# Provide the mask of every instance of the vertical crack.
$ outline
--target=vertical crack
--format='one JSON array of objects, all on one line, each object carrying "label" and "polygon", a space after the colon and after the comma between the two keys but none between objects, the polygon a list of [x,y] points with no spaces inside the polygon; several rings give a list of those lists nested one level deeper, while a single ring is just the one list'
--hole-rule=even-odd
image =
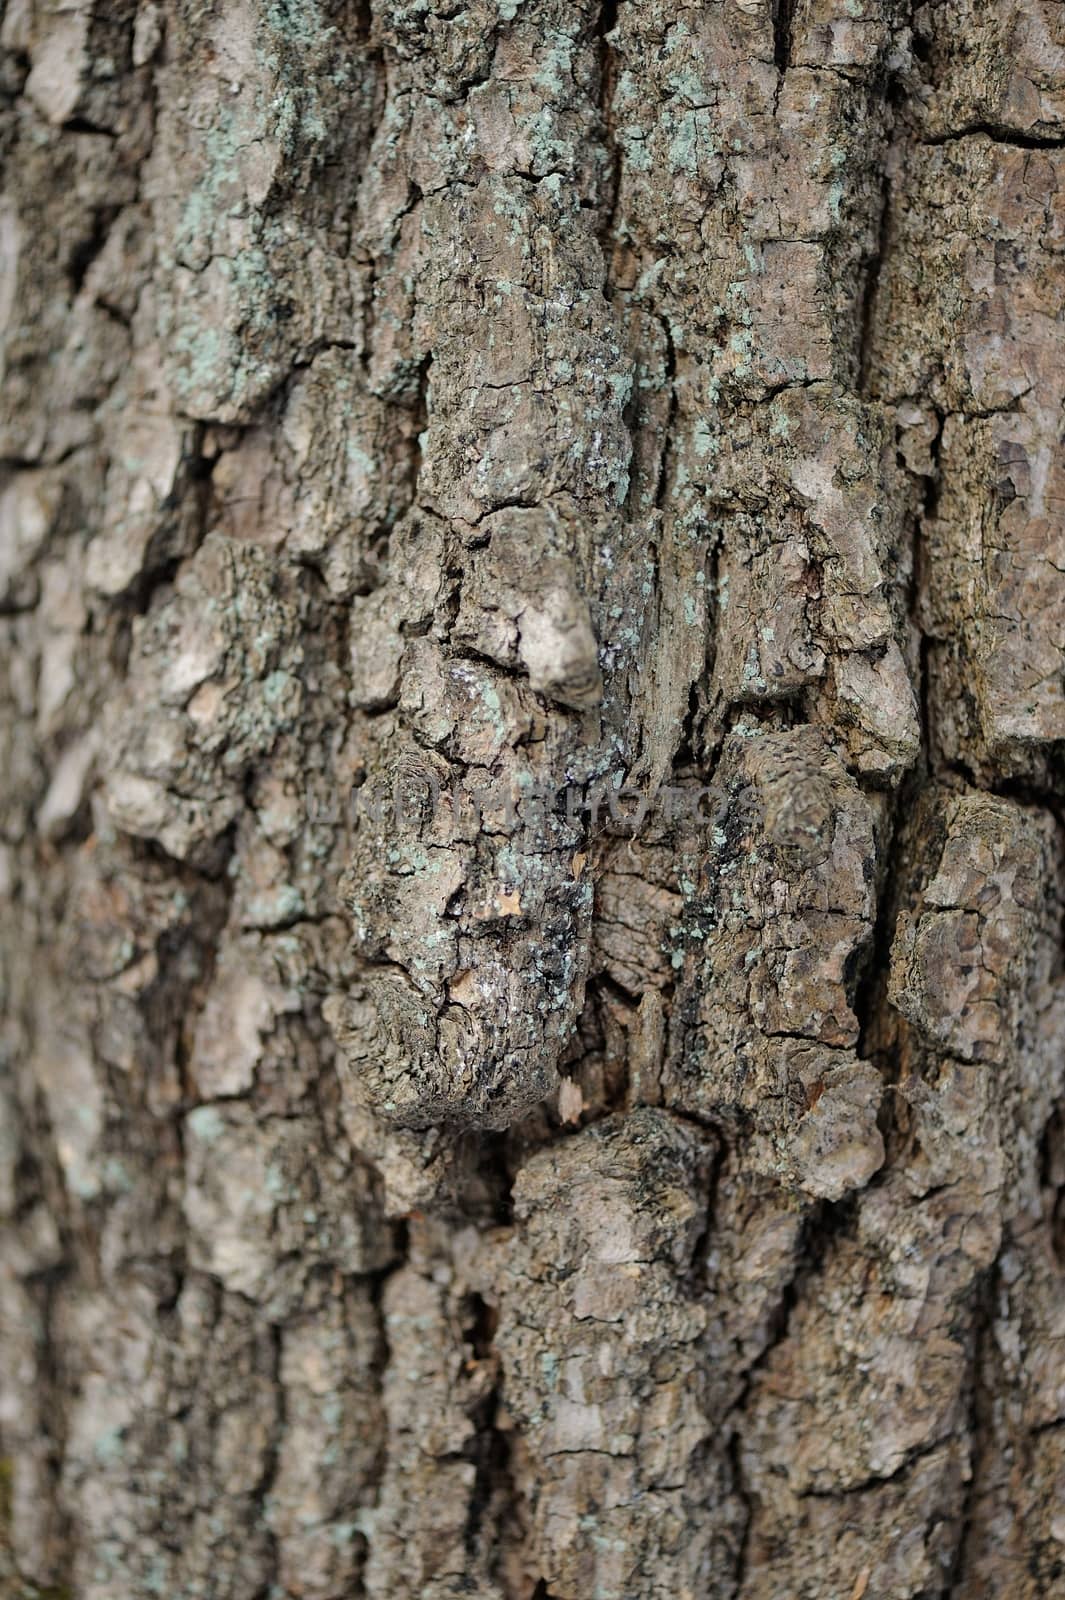
[{"label": "vertical crack", "polygon": [[886,162],[881,184],[881,199],[875,249],[866,266],[859,316],[857,363],[857,392],[862,397],[869,395],[870,386],[876,303],[882,271],[888,252],[891,209],[891,182]]},{"label": "vertical crack", "polygon": [[430,352],[419,365],[410,446],[410,504],[416,509],[419,505],[420,481],[424,456],[423,439],[429,423],[429,374],[433,359]]},{"label": "vertical crack", "polygon": [[600,120],[608,171],[607,179],[608,189],[600,235],[600,246],[604,261],[604,298],[611,300],[613,292],[612,276],[614,249],[614,228],[621,181],[621,152],[615,136],[613,114],[613,103],[618,74],[616,53],[609,39],[618,22],[619,0],[604,0],[595,29],[601,50],[599,101]]},{"label": "vertical crack", "polygon": [[943,1591],[943,1600],[950,1600],[963,1592],[970,1544],[975,1524],[975,1509],[984,1473],[986,1450],[993,1417],[991,1391],[986,1381],[998,1266],[988,1272],[975,1308],[970,1370],[968,1432],[970,1451],[970,1474],[964,1490],[959,1519],[959,1534],[949,1575]]},{"label": "vertical crack", "polygon": [[510,1469],[510,1451],[507,1435],[499,1427],[497,1421],[500,1402],[500,1376],[494,1342],[499,1313],[478,1294],[470,1295],[470,1320],[463,1333],[474,1362],[496,1362],[495,1381],[479,1407],[474,1420],[476,1432],[471,1451],[475,1475],[467,1511],[464,1541],[467,1555],[471,1562],[476,1560],[490,1506],[502,1490],[509,1501],[513,1493]]},{"label": "vertical crack", "polygon": [[791,66],[793,23],[795,0],[774,0],[773,15],[774,62],[778,71],[782,75]]},{"label": "vertical crack", "polygon": [[930,697],[932,640],[927,634],[921,621],[921,597],[928,582],[926,524],[937,517],[942,483],[940,456],[945,417],[938,410],[936,432],[928,447],[932,470],[924,479],[922,501],[914,519],[912,561],[912,585],[909,606],[909,616],[919,642],[919,678],[917,691],[922,747],[928,771],[934,770],[935,758],[932,736],[932,709]]}]

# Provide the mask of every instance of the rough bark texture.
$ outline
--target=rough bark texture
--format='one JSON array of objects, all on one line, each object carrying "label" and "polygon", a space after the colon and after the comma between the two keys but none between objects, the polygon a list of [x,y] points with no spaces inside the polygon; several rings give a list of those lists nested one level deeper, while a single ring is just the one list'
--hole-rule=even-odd
[{"label": "rough bark texture", "polygon": [[615,0],[8,0],[2,22],[0,529],[0,1238],[1,1593],[99,1600],[445,1600],[971,1600],[1065,1594],[1065,978],[1062,973],[1065,588],[1065,20],[1053,0]]}]

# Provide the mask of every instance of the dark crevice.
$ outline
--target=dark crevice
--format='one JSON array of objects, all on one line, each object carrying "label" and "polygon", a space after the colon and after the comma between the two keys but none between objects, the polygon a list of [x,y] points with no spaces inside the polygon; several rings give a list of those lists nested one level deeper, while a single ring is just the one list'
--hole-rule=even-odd
[{"label": "dark crevice", "polygon": [[986,122],[975,122],[960,129],[926,137],[919,142],[932,147],[949,144],[965,138],[983,136],[997,144],[1020,149],[1039,150],[1065,150],[1065,136],[1042,136],[1022,133],[1002,125]]},{"label": "dark crevice", "polygon": [[124,670],[130,641],[129,621],[134,617],[147,615],[159,593],[172,585],[186,560],[200,547],[208,531],[211,508],[211,479],[220,456],[205,456],[203,449],[205,429],[201,423],[192,429],[191,441],[180,462],[173,487],[160,506],[159,524],[145,550],[139,570],[127,589],[114,599],[121,610],[116,638],[118,649],[116,664]]},{"label": "dark crevice", "polygon": [[[389,1341],[384,1301],[387,1285],[396,1274],[408,1265],[410,1258],[410,1230],[408,1221],[403,1217],[392,1223],[395,1253],[391,1261],[380,1270],[368,1276],[369,1295],[376,1324],[375,1374],[376,1378],[374,1400],[383,1408],[385,1377],[394,1355]],[[387,1419],[383,1417],[378,1437],[375,1463],[370,1476],[369,1492],[371,1499],[379,1493],[388,1464],[388,1434]]]},{"label": "dark crevice", "polygon": [[830,1249],[837,1239],[854,1233],[861,1195],[855,1192],[836,1202],[822,1201],[813,1206],[804,1220],[795,1253],[796,1269],[782,1290],[771,1320],[765,1343],[757,1356],[748,1366],[740,1393],[729,1407],[727,1416],[743,1416],[758,1375],[766,1369],[774,1353],[789,1338],[793,1313],[802,1301],[811,1281],[820,1275]]},{"label": "dark crevice", "polygon": [[614,976],[603,971],[595,975],[594,984],[600,992],[611,997],[625,1008],[634,1009],[639,1005],[642,995],[624,984]]},{"label": "dark crevice", "polygon": [[898,1463],[892,1470],[882,1474],[871,1474],[840,1487],[812,1487],[802,1490],[798,1498],[803,1501],[835,1502],[841,1504],[853,1504],[851,1496],[864,1495],[905,1479],[917,1464],[941,1450],[943,1441],[937,1436],[925,1442],[906,1449]]},{"label": "dark crevice", "polygon": [[89,233],[78,242],[67,262],[66,271],[72,294],[77,295],[82,288],[89,269],[102,250],[120,208],[116,206],[106,206],[91,211],[91,227]]},{"label": "dark crevice", "polygon": [[603,0],[596,23],[595,33],[599,38],[604,39],[610,34],[617,25],[619,8],[619,0]]},{"label": "dark crevice", "polygon": [[700,710],[698,684],[694,682],[689,685],[688,702],[672,764],[672,773],[678,776],[690,773],[700,774],[700,763],[697,748],[697,726]]},{"label": "dark crevice", "polygon": [[476,1197],[489,1225],[500,1228],[511,1227],[514,1219],[513,1184],[516,1168],[509,1129],[502,1132],[489,1130],[478,1136],[470,1136],[469,1143],[473,1153],[473,1176],[480,1184],[482,1193]]},{"label": "dark crevice", "polygon": [[[365,41],[365,68],[374,73],[373,106],[366,134],[365,148],[367,152],[372,150],[387,107],[389,96],[388,73],[382,50],[371,42],[374,36],[374,22],[372,8],[368,0],[356,0],[356,27],[361,38]],[[360,361],[364,374],[369,376],[373,352],[378,257],[356,245],[355,254],[358,263],[366,272],[363,306]],[[368,159],[352,203],[352,216],[356,214],[359,190],[370,165]],[[401,219],[397,217],[394,225],[398,232]]]},{"label": "dark crevice", "polygon": [[83,116],[77,116],[68,119],[62,123],[62,131],[67,133],[84,134],[103,137],[113,140],[118,137],[116,130],[93,122]]},{"label": "dark crevice", "polygon": [[54,452],[43,450],[38,454],[25,456],[17,455],[0,455],[0,471],[14,472],[38,470],[43,467],[58,467],[70,460],[85,448],[83,443],[76,442]]},{"label": "dark crevice", "polygon": [[600,119],[609,169],[607,180],[608,189],[604,214],[600,230],[600,246],[604,261],[604,298],[611,300],[613,293],[612,272],[616,210],[620,193],[621,177],[621,151],[614,133],[613,105],[618,75],[618,57],[607,38],[617,23],[618,2],[613,0],[602,7],[597,30],[601,53],[599,98],[600,102]]},{"label": "dark crevice", "polygon": [[353,0],[352,9],[356,33],[362,41],[367,42],[372,38],[373,30],[373,9],[370,0]]},{"label": "dark crevice", "polygon": [[875,250],[866,266],[859,314],[858,367],[857,387],[859,395],[869,395],[877,295],[888,251],[891,211],[891,182],[886,170],[882,175],[880,209]]},{"label": "dark crevice", "polygon": [[468,1319],[463,1331],[465,1342],[475,1363],[497,1363],[496,1380],[472,1418],[476,1432],[468,1454],[474,1465],[475,1476],[468,1504],[463,1545],[471,1563],[484,1553],[481,1549],[485,1532],[491,1533],[491,1525],[486,1528],[487,1513],[503,1492],[510,1501],[515,1492],[510,1465],[510,1445],[507,1433],[497,1426],[500,1397],[500,1380],[494,1342],[499,1312],[478,1294],[468,1296]]},{"label": "dark crevice", "polygon": [[[890,960],[899,910],[899,875],[898,871],[899,841],[897,834],[890,840],[878,896],[876,915],[872,937],[858,957],[854,993],[851,1005],[858,1023],[858,1037],[856,1052],[859,1058],[876,1060],[879,1055],[876,1028],[886,1002]],[[901,806],[896,814],[896,825]]]},{"label": "dark crevice", "polygon": [[285,1390],[282,1380],[283,1336],[280,1326],[270,1324],[268,1332],[272,1347],[272,1362],[269,1377],[271,1387],[276,1399],[276,1407],[265,1450],[264,1469],[259,1483],[252,1491],[252,1525],[261,1532],[268,1550],[271,1570],[269,1578],[256,1593],[255,1600],[267,1600],[277,1592],[280,1569],[280,1555],[277,1537],[266,1514],[274,1484],[281,1465],[286,1422],[285,1409]]},{"label": "dark crevice", "polygon": [[505,497],[493,501],[473,519],[471,526],[478,527],[489,517],[502,510],[509,509],[524,509],[535,510],[540,508],[543,504],[542,499],[535,495],[517,495]]},{"label": "dark crevice", "polygon": [[772,21],[773,25],[773,60],[778,72],[782,75],[791,65],[793,38],[793,23],[796,0],[774,0]]},{"label": "dark crevice", "polygon": [[872,254],[864,261],[859,310],[856,388],[859,395],[866,396],[870,391],[873,339],[879,288],[889,249],[893,198],[891,174],[893,158],[897,149],[896,132],[905,114],[906,92],[902,71],[890,70],[881,87],[885,121],[885,136],[879,151],[880,181],[879,211],[876,223],[876,236]]},{"label": "dark crevice", "polygon": [[972,1349],[969,1371],[969,1475],[965,1484],[959,1522],[959,1534],[949,1575],[939,1600],[952,1600],[957,1594],[964,1593],[965,1572],[970,1542],[975,1522],[975,1508],[982,1482],[993,1419],[993,1390],[987,1381],[987,1372],[992,1350],[992,1326],[998,1287],[998,1264],[987,1271],[979,1285],[972,1330]]},{"label": "dark crevice", "polygon": [[669,406],[665,429],[665,437],[660,460],[654,500],[656,508],[661,511],[665,509],[670,483],[670,470],[678,405],[676,352],[668,317],[660,315],[659,320],[666,341],[665,364],[665,377],[669,390]]},{"label": "dark crevice", "polygon": [[728,1447],[728,1455],[733,1491],[743,1505],[745,1516],[734,1565],[733,1574],[734,1593],[738,1595],[742,1593],[746,1581],[753,1515],[751,1495],[747,1487],[742,1460],[742,1442],[739,1430],[732,1432]]},{"label": "dark crevice", "polygon": [[927,591],[929,576],[927,571],[928,553],[926,526],[937,517],[942,487],[940,456],[944,417],[939,415],[935,434],[929,445],[930,472],[923,477],[921,502],[913,523],[911,587],[908,602],[910,621],[918,639],[919,677],[916,695],[919,713],[922,749],[927,768],[931,770],[936,760],[932,736],[932,721],[931,688],[934,640],[923,629],[921,618],[921,595]]},{"label": "dark crevice", "polygon": [[957,761],[945,768],[971,788],[996,797],[1013,801],[1018,805],[1052,813],[1059,826],[1063,826],[1062,795],[1065,785],[1065,742],[1055,741],[1047,745],[1045,753],[1050,769],[1046,783],[1024,776],[999,779],[981,777],[963,762]]},{"label": "dark crevice", "polygon": [[706,1208],[702,1225],[692,1245],[688,1268],[686,1286],[693,1300],[705,1303],[712,1301],[714,1293],[712,1274],[712,1244],[719,1206],[719,1192],[721,1179],[729,1154],[729,1146],[718,1129],[699,1128],[704,1139],[710,1133],[710,1163],[706,1189]]},{"label": "dark crevice", "polygon": [[1040,1184],[1044,1197],[1044,1210],[1047,1220],[1050,1246],[1059,1268],[1065,1267],[1065,1106],[1059,1103],[1052,1112],[1043,1131],[1040,1154]]}]

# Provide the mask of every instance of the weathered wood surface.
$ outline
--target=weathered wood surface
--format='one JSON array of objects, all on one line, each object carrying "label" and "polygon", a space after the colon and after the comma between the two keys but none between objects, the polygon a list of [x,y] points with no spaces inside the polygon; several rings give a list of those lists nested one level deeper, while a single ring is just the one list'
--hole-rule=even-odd
[{"label": "weathered wood surface", "polygon": [[971,1600],[1065,1593],[1065,999],[1061,949],[1065,724],[1065,16],[1053,0],[706,0],[468,0],[8,0],[2,19],[0,526],[0,1435],[5,1466],[0,1593],[98,1600],[445,1600]]}]

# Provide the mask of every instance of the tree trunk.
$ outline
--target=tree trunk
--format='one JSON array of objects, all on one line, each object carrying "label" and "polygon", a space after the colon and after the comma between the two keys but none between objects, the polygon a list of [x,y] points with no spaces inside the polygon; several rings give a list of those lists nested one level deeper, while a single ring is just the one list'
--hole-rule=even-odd
[{"label": "tree trunk", "polygon": [[1064,752],[1065,28],[1053,0],[733,0],[372,0],[9,0],[3,14],[0,800],[2,1595],[108,1600],[445,1600],[893,1600],[1065,1594],[1065,988],[1061,952]]}]

